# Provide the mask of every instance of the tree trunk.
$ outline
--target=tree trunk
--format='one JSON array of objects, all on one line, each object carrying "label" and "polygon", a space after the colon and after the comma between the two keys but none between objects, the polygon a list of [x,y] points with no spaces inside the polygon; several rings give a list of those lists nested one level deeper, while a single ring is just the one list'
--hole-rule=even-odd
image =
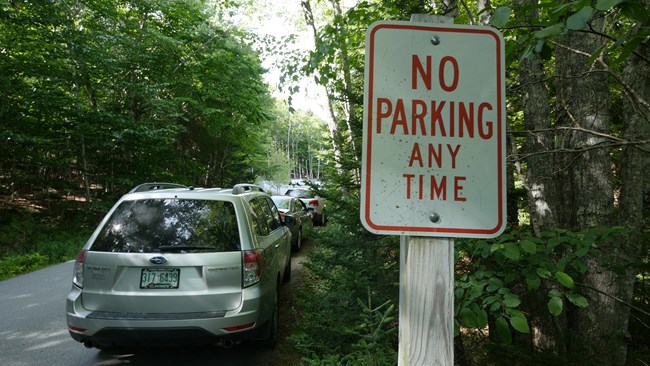
[{"label": "tree trunk", "polygon": [[[556,168],[553,137],[551,131],[551,114],[547,87],[545,83],[546,77],[543,60],[539,54],[533,52],[529,58],[522,59],[519,68],[520,93],[524,106],[524,123],[526,134],[526,139],[523,151],[527,165],[525,176],[521,174],[521,179],[526,190],[530,217],[530,224],[536,236],[541,237],[543,232],[557,228],[557,207],[559,202],[555,194]],[[558,323],[566,324],[564,312],[558,319],[545,310],[549,290],[548,283],[544,280],[539,291],[526,295],[526,306],[538,308],[530,314],[539,314],[539,318],[531,319],[532,341],[535,349],[552,351],[561,357],[566,353],[563,326],[557,327]],[[536,10],[529,14],[522,13],[523,9],[530,9],[532,5],[536,4],[538,0],[520,0],[515,3],[515,11],[524,24],[540,17]]]},{"label": "tree trunk", "polygon": [[[582,230],[596,226],[606,228],[612,225],[613,203],[612,172],[608,143],[603,136],[610,133],[608,73],[599,65],[605,62],[603,54],[596,55],[597,59],[590,63],[590,57],[600,49],[603,39],[591,33],[581,32],[570,32],[559,41],[556,50],[558,90],[558,106],[563,125],[574,131],[566,135],[568,144],[561,147],[575,151],[564,164],[570,183],[570,195],[573,199],[570,210],[566,205],[564,218],[569,222],[560,222],[564,227],[568,224],[575,229]],[[592,288],[596,291],[582,291],[589,300],[589,306],[585,308],[569,308],[568,319],[574,341],[568,345],[568,353],[578,356],[584,363],[592,365],[624,365],[626,345],[620,325],[627,323],[628,314],[621,305],[605,294],[617,295],[621,289],[621,282],[610,266],[616,243],[600,243],[599,250],[593,250],[584,260],[588,271],[575,282],[582,282],[584,289]],[[591,26],[597,31],[602,31],[604,21],[600,19],[592,22]],[[564,202],[569,202],[568,197],[564,197]]]},{"label": "tree trunk", "polygon": [[[554,195],[554,176],[556,169],[554,157],[550,152],[554,151],[553,138],[550,131],[551,113],[548,101],[549,97],[545,83],[546,78],[543,61],[540,54],[534,53],[528,58],[521,61],[519,69],[519,77],[521,93],[524,105],[524,126],[527,134],[524,153],[533,154],[526,158],[528,167],[524,181],[524,186],[527,191],[531,225],[535,233],[539,237],[542,231],[557,228],[556,206],[558,201]],[[531,14],[521,14],[523,22],[539,18],[536,11]],[[535,4],[537,0],[520,0],[519,3],[523,6]]]},{"label": "tree trunk", "polygon": [[[356,105],[355,101],[353,99],[353,92],[351,71],[351,67],[349,59],[347,39],[343,37],[343,42],[340,46],[341,55],[342,71],[344,77],[345,91],[346,96],[345,103],[347,110],[346,124],[349,135],[349,139],[350,145],[353,151],[353,156],[355,160],[360,156],[360,154],[356,146],[355,137],[356,135],[352,127],[352,121],[357,118]],[[331,3],[334,9],[334,17],[343,17],[344,15],[340,5],[340,0],[331,0]],[[358,181],[359,179],[359,169],[354,173]]]},{"label": "tree trunk", "polygon": [[[641,255],[643,234],[646,223],[644,217],[644,203],[645,193],[650,190],[650,183],[647,179],[647,173],[650,168],[650,114],[650,61],[650,39],[646,40],[637,50],[637,54],[631,54],[626,63],[622,72],[623,87],[626,97],[623,102],[624,139],[630,143],[645,142],[637,145],[627,145],[623,150],[623,155],[620,168],[621,172],[620,213],[619,225],[631,227],[632,231],[622,247],[617,251],[616,257],[621,264],[633,263]],[[618,279],[620,283],[620,289],[616,295],[624,302],[631,303],[633,298],[634,284],[637,272],[629,266],[625,266],[626,270]],[[620,306],[621,318],[625,317],[621,326],[622,336],[627,337],[630,308]],[[617,355],[625,360],[626,348],[622,346]],[[650,13],[650,0],[641,0],[646,9]]]},{"label": "tree trunk", "polygon": [[[342,140],[333,106],[332,97],[331,93],[324,85],[328,101],[328,108],[331,120],[327,121],[328,126],[330,133],[335,159],[338,165],[341,159],[342,153]],[[301,5],[306,23],[312,30],[316,48],[318,48],[320,42],[317,29],[314,22],[314,18],[310,0],[301,0]]]}]

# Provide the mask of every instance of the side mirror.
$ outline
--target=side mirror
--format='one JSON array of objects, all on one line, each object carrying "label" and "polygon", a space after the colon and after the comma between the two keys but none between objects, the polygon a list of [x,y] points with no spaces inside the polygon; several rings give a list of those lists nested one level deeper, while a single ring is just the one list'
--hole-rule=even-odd
[{"label": "side mirror", "polygon": [[296,224],[296,218],[293,216],[289,215],[285,215],[284,221],[287,226],[295,226]]}]

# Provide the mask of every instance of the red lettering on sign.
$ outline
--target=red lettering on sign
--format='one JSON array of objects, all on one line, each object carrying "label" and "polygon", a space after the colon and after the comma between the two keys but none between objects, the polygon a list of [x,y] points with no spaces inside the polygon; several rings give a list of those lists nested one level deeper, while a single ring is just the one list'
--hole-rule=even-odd
[{"label": "red lettering on sign", "polygon": [[446,176],[443,176],[439,186],[438,184],[435,176],[432,175],[430,179],[431,180],[430,197],[431,200],[435,200],[435,197],[438,197],[438,199],[446,200]]},{"label": "red lettering on sign", "polygon": [[431,63],[431,56],[427,54],[426,61],[426,71],[424,68],[418,56],[419,55],[412,55],[412,89],[417,89],[417,76],[418,72],[422,77],[422,80],[427,90],[432,90]]},{"label": "red lettering on sign", "polygon": [[412,167],[414,161],[418,161],[419,163],[419,167],[423,167],[423,163],[420,150],[419,145],[418,143],[414,143],[413,148],[411,153],[411,157],[409,161],[409,167]]},{"label": "red lettering on sign", "polygon": [[417,135],[417,127],[419,123],[421,134],[426,137],[425,118],[427,114],[427,106],[425,101],[421,100],[412,100],[412,125],[411,129],[412,134]]},{"label": "red lettering on sign", "polygon": [[[386,98],[378,98],[377,101],[378,106],[377,107],[378,111],[377,122],[377,133],[381,133],[381,131],[382,119],[388,117],[392,115],[392,104],[390,100]],[[384,104],[386,106],[386,110],[387,111],[383,112],[384,108]]]},{"label": "red lettering on sign", "polygon": [[414,174],[403,174],[403,177],[406,178],[406,199],[410,199],[411,197],[411,180],[414,176]]},{"label": "red lettering on sign", "polygon": [[[438,78],[441,87],[444,91],[449,92],[453,91],[458,87],[459,79],[459,68],[457,60],[451,56],[444,56],[440,61],[438,68]],[[412,77],[411,88],[415,90],[418,88],[418,79],[421,79],[424,85],[427,90],[432,90],[432,55],[426,55],[426,66],[423,65],[418,55],[412,55]],[[450,64],[452,68],[451,83],[448,85],[445,75],[447,64]]]},{"label": "red lettering on sign", "polygon": [[[459,80],[459,68],[458,63],[456,59],[450,56],[446,56],[441,59],[439,70],[439,79],[441,83],[441,86],[444,91],[449,92],[453,91],[457,88]],[[450,86],[444,81],[446,80],[445,75],[445,68],[447,63],[451,63],[452,69],[452,82]]]},{"label": "red lettering on sign", "polygon": [[[485,109],[492,110],[492,106],[486,102],[480,104],[478,112],[479,128],[479,134],[482,138],[486,140],[491,138],[493,133],[493,121],[487,121],[483,124],[483,110]],[[484,133],[483,126],[487,126],[488,131]]]},{"label": "red lettering on sign", "polygon": [[[434,168],[434,162],[438,169],[443,169],[443,152],[442,148],[443,144],[430,144],[428,146],[428,161],[427,168]],[[421,149],[419,143],[414,143],[411,153],[408,166],[413,168],[414,162],[420,168],[424,167]],[[456,159],[461,147],[459,144],[454,147],[450,144],[446,144],[447,149],[451,162],[451,169],[456,169]]]},{"label": "red lettering on sign", "polygon": [[[397,134],[419,136],[462,137],[473,139],[478,135],[481,139],[488,140],[492,138],[494,133],[494,121],[487,119],[487,115],[493,110],[493,106],[487,102],[480,103],[457,101],[440,101],[432,100],[428,102],[420,99],[406,100],[399,98],[394,102],[387,98],[377,98],[376,103],[377,107],[376,128],[377,134],[382,134],[382,124],[391,123],[390,134]],[[405,106],[410,102],[410,109]]]},{"label": "red lettering on sign", "polygon": [[[427,175],[403,174],[402,177],[406,179],[406,199],[411,199],[413,194],[413,190],[417,190],[417,196],[419,200],[424,200],[424,193],[428,191],[428,195],[426,198],[432,201],[438,200],[447,201],[448,182],[450,184],[452,183],[448,181],[447,176],[438,177],[434,175],[426,176]],[[464,188],[462,184],[467,178],[463,176],[454,176],[453,181],[454,201],[459,202],[466,202],[467,198],[462,196],[462,192]],[[428,182],[424,180],[428,177]],[[425,182],[428,183],[428,187],[426,186]],[[413,180],[417,177],[417,181]]]},{"label": "red lettering on sign", "polygon": [[406,116],[404,108],[404,104],[402,99],[398,99],[396,104],[394,117],[392,123],[390,133],[392,136],[395,132],[398,126],[402,126],[403,134],[408,136],[408,128]]},{"label": "red lettering on sign", "polygon": [[467,198],[463,197],[460,196],[460,192],[463,190],[463,186],[461,185],[461,181],[465,181],[467,177],[461,177],[458,176],[454,177],[454,201],[463,202],[467,201]]}]

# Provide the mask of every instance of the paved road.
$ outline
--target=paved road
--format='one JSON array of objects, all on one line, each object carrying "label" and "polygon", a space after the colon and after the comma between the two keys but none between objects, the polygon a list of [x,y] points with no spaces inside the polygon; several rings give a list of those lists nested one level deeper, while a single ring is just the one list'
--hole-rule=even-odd
[{"label": "paved road", "polygon": [[[85,348],[69,336],[65,320],[65,297],[70,288],[73,262],[68,262],[8,280],[0,282],[0,366],[28,366],[45,365],[49,366],[100,365],[179,365],[258,366],[273,365],[272,359],[278,359],[271,353],[286,347],[276,347],[275,351],[265,350],[247,342],[231,349],[224,349],[213,347],[196,348],[136,349],[125,349],[106,351]],[[300,278],[300,261],[304,260],[303,251],[292,259],[293,267],[292,282],[281,291],[286,294]],[[286,338],[287,334],[281,334],[292,327],[285,323],[281,328],[280,339]],[[284,317],[281,322],[293,322],[289,317]],[[312,245],[310,240],[306,245]]]}]

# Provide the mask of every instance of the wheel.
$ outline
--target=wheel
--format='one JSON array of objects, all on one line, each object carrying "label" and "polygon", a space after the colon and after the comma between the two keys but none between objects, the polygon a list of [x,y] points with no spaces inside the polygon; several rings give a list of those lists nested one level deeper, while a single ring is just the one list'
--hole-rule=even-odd
[{"label": "wheel", "polygon": [[298,234],[295,242],[292,246],[292,251],[295,252],[299,252],[301,248],[302,238],[302,227],[300,227],[298,231]]},{"label": "wheel", "polygon": [[268,322],[268,328],[269,336],[265,339],[261,341],[262,345],[266,348],[273,349],[276,345],[278,340],[279,320],[280,309],[279,302],[279,289],[277,289],[275,293],[275,303],[272,317]]}]

